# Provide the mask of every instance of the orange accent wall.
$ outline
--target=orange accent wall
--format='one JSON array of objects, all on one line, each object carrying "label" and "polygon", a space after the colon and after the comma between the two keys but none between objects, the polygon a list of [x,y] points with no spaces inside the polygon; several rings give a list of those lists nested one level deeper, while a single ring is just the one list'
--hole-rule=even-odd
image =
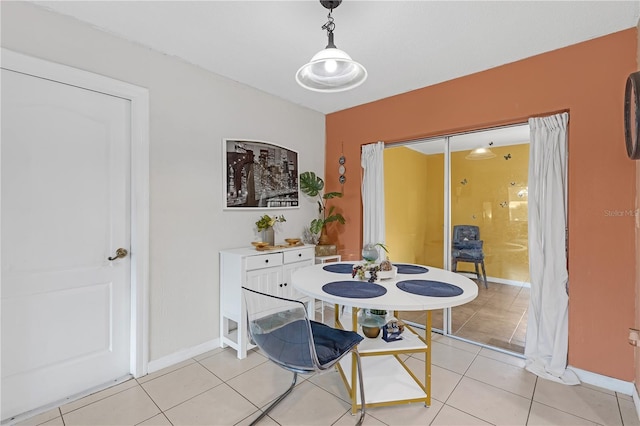
[{"label": "orange accent wall", "polygon": [[362,145],[381,140],[387,143],[526,121],[530,117],[569,111],[569,163],[568,167],[570,304],[569,309],[569,364],[578,368],[631,382],[634,377],[633,348],[627,343],[628,329],[634,322],[635,279],[637,256],[634,232],[634,217],[616,216],[611,212],[634,210],[636,194],[635,163],[625,156],[623,127],[623,99],[626,76],[637,69],[636,56],[639,31],[636,27],[467,76],[331,114],[326,117],[326,164],[325,173],[328,190],[339,190],[337,163],[343,147],[348,166],[343,198],[335,202],[347,219],[347,225],[340,227],[337,237],[340,253],[347,259],[355,259],[360,251],[362,231],[360,187],[361,183],[360,150]]}]

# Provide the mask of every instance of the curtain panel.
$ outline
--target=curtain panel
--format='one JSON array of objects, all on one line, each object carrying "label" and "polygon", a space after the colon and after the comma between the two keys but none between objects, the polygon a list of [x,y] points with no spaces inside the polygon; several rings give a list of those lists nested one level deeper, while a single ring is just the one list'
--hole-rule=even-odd
[{"label": "curtain panel", "polygon": [[362,187],[363,219],[363,247],[368,244],[385,243],[385,212],[384,189],[384,142],[378,142],[363,146],[361,156],[361,165],[364,171]]},{"label": "curtain panel", "polygon": [[563,113],[553,116],[529,119],[530,131],[530,152],[528,186],[529,259],[530,263],[531,287],[525,348],[526,366],[527,370],[541,377],[565,384],[578,384],[579,380],[574,372],[567,369],[568,337],[568,278],[566,248],[567,204],[567,141],[568,113]]}]

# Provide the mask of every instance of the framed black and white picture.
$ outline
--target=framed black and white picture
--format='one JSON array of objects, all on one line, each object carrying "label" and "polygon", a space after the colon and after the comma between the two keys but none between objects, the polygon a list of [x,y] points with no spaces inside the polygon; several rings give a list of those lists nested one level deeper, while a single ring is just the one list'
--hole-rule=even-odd
[{"label": "framed black and white picture", "polygon": [[238,139],[223,139],[223,173],[224,183],[225,209],[282,209],[299,207],[299,189],[298,156],[297,152],[275,144],[262,141]]}]

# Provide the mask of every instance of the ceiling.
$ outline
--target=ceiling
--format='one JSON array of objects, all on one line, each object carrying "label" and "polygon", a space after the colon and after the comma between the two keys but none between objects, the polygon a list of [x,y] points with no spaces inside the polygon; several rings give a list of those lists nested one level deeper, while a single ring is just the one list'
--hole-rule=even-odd
[{"label": "ceiling", "polygon": [[335,22],[335,44],[367,68],[369,76],[363,85],[346,92],[327,94],[308,91],[298,86],[294,78],[296,71],[327,43],[326,32],[320,28],[326,22],[328,10],[315,0],[295,1],[33,1],[37,5],[71,16],[116,35],[186,61],[218,74],[300,105],[326,114],[452,79],[583,41],[636,26],[640,13],[640,1],[368,1],[346,0],[332,12]]},{"label": "ceiling", "polygon": [[[462,134],[452,135],[448,138],[450,143],[449,148],[451,152],[472,150],[478,148],[483,148],[498,147],[519,144],[529,143],[530,139],[530,130],[528,124],[519,124],[484,130],[469,132]],[[432,139],[410,141],[387,145],[386,148],[391,148],[397,146],[404,146],[427,155],[444,153],[445,147],[445,137],[430,138]]]}]

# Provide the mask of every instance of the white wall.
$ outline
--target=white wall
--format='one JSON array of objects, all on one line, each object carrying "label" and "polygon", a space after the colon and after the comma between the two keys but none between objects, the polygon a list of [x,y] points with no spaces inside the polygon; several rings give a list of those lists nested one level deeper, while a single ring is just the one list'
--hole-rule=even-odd
[{"label": "white wall", "polygon": [[[224,248],[246,246],[257,237],[254,224],[263,211],[223,211],[222,144],[223,137],[254,139],[270,141],[298,151],[300,171],[312,170],[321,174],[324,168],[325,124],[324,115],[206,71],[175,58],[164,55],[98,30],[71,18],[56,14],[26,3],[2,1],[1,6],[1,46],[15,51],[97,73],[148,88],[150,99],[150,359],[155,360],[210,341],[219,337],[219,271],[218,251]],[[282,224],[282,233],[275,236],[277,240],[301,235],[303,228],[316,214],[314,202],[303,199],[301,209],[270,211],[285,215],[287,222]]]}]

